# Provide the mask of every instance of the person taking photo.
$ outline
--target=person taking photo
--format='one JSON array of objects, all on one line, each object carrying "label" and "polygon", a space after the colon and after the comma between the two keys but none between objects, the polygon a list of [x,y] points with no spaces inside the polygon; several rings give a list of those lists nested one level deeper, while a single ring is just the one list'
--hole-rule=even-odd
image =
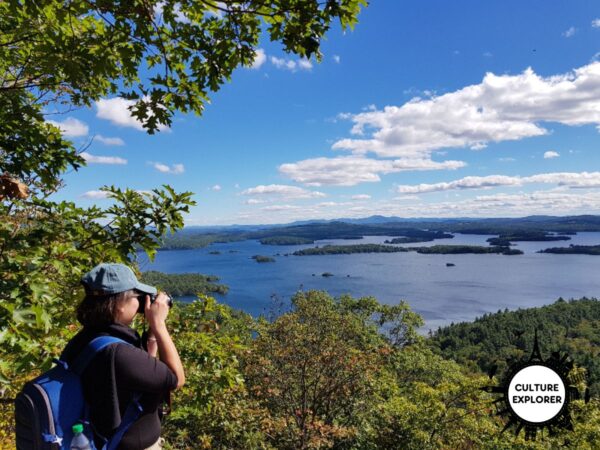
[{"label": "person taking photo", "polygon": [[[108,345],[96,354],[81,376],[84,397],[90,407],[89,416],[96,447],[101,448],[103,443],[112,436],[133,402],[139,409],[138,416],[122,437],[118,446],[118,450],[156,450],[162,448],[161,425],[162,406],[172,390],[180,388],[185,383],[185,375],[179,355],[165,323],[169,312],[169,296],[153,287],[139,282],[131,269],[124,264],[104,263],[95,267],[81,278],[86,293],[77,310],[77,319],[84,327],[69,343],[62,355],[66,362],[74,361],[87,344],[99,336],[111,336],[125,341]],[[149,329],[143,338],[130,326],[138,313],[144,314]]]}]

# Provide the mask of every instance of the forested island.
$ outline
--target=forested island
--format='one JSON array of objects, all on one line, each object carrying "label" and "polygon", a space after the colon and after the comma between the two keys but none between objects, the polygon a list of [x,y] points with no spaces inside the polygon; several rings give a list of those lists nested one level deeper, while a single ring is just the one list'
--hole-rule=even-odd
[{"label": "forested island", "polygon": [[520,231],[509,234],[501,234],[497,237],[487,239],[490,245],[504,246],[508,246],[512,245],[512,242],[523,241],[555,241],[570,240],[571,238],[563,234],[558,235],[549,233],[545,231]]},{"label": "forested island", "polygon": [[156,286],[172,295],[176,297],[185,296],[194,296],[198,294],[209,294],[213,293],[224,294],[228,293],[229,287],[222,284],[218,284],[219,277],[211,275],[205,275],[194,273],[185,273],[169,274],[156,271],[148,271],[142,273],[141,281],[152,286]]},{"label": "forested island", "polygon": [[571,245],[568,247],[557,247],[549,248],[538,251],[538,253],[566,254],[572,254],[595,255],[600,255],[600,245],[584,246],[586,245]]},{"label": "forested island", "polygon": [[[400,237],[398,238],[394,238],[389,240],[385,240],[383,244],[400,244],[413,243],[430,242],[434,240],[433,238],[421,237]],[[454,236],[452,235],[448,235],[452,237]]]},{"label": "forested island", "polygon": [[294,245],[313,244],[315,239],[306,238],[295,236],[273,236],[269,237],[263,238],[259,240],[261,244],[266,245]]},{"label": "forested island", "polygon": [[251,257],[258,263],[266,263],[275,262],[275,259],[269,256],[261,255],[255,255]]},{"label": "forested island", "polygon": [[356,244],[354,245],[328,245],[321,247],[316,247],[299,250],[293,253],[294,256],[323,255],[340,254],[371,253],[389,253],[408,252],[413,251],[422,254],[486,254],[521,255],[522,251],[506,247],[494,246],[451,245],[437,245],[426,247],[399,247],[390,245],[374,244]]},{"label": "forested island", "polygon": [[374,244],[356,244],[354,245],[327,245],[320,247],[316,247],[299,250],[293,253],[294,256],[322,255],[341,254],[370,253],[387,253],[406,252],[410,249],[403,247],[397,247],[388,245]]}]

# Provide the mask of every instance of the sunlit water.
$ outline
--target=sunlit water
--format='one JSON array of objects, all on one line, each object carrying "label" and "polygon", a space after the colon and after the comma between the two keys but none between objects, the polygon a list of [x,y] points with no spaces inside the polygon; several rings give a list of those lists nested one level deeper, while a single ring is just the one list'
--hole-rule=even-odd
[{"label": "sunlit water", "polygon": [[[381,302],[393,304],[405,299],[426,321],[425,330],[454,322],[471,320],[487,312],[536,306],[552,303],[558,298],[600,297],[600,256],[539,254],[540,249],[571,245],[600,245],[600,233],[578,233],[569,241],[541,242],[520,242],[514,247],[524,251],[525,255],[509,256],[491,254],[437,255],[424,255],[413,252],[385,254],[381,253],[340,255],[282,256],[314,245],[278,246],[261,245],[257,240],[212,245],[206,248],[191,250],[160,251],[153,263],[142,260],[141,270],[156,270],[168,273],[194,272],[219,276],[220,282],[230,287],[229,294],[218,297],[221,301],[255,315],[270,313],[277,302],[287,303],[295,291],[314,289],[325,290],[335,296],[346,293],[356,296],[374,296]],[[433,242],[406,245],[410,246],[440,244],[487,245],[486,239],[491,236],[457,234],[454,239],[440,239]],[[390,236],[368,236],[360,240],[319,240],[316,245],[336,244],[381,243]],[[256,254],[274,256],[276,263],[257,263],[251,257]],[[322,277],[323,272],[333,273],[333,277]],[[445,263],[454,263],[454,267],[447,267]],[[219,250],[218,255],[208,253]]]}]

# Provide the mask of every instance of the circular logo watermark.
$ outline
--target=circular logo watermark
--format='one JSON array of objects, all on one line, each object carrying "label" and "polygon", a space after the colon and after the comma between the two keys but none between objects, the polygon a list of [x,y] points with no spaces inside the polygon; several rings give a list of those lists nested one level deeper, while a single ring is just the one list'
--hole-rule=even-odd
[{"label": "circular logo watermark", "polygon": [[540,425],[550,421],[560,414],[567,401],[565,383],[559,374],[550,367],[537,363],[523,368],[516,373],[509,382],[508,391],[508,403],[514,414],[523,421]]},{"label": "circular logo watermark", "polygon": [[[517,436],[524,430],[525,440],[534,440],[539,431],[547,430],[549,434],[555,434],[561,429],[572,430],[573,426],[570,413],[570,401],[581,398],[578,386],[585,382],[585,369],[579,368],[575,371],[573,361],[565,354],[553,351],[549,358],[543,358],[540,349],[536,329],[535,333],[533,349],[530,357],[517,360],[508,360],[507,370],[500,376],[498,385],[484,386],[483,390],[501,396],[493,401],[497,415],[505,418],[506,422],[502,433],[512,428]],[[489,369],[490,380],[494,377],[497,367],[493,365]],[[584,400],[589,401],[589,388],[586,388]]]}]

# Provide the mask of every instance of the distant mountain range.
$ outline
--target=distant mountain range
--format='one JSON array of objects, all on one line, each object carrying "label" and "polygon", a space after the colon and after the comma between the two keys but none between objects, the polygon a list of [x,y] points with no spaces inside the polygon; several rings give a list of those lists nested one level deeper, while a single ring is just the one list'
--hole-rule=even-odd
[{"label": "distant mountain range", "polygon": [[465,225],[470,224],[477,225],[489,224],[511,226],[525,225],[529,227],[539,225],[561,224],[561,228],[570,226],[583,227],[591,227],[586,231],[595,231],[596,226],[600,232],[600,216],[592,215],[566,216],[556,216],[536,215],[517,218],[407,218],[393,216],[375,215],[363,218],[343,218],[327,220],[322,219],[299,221],[284,224],[262,225],[241,225],[237,224],[224,226],[186,226],[182,232],[188,231],[206,233],[223,233],[232,234],[273,229],[273,228],[325,224],[340,222],[361,225],[370,225],[396,223],[411,224],[458,224]]}]

